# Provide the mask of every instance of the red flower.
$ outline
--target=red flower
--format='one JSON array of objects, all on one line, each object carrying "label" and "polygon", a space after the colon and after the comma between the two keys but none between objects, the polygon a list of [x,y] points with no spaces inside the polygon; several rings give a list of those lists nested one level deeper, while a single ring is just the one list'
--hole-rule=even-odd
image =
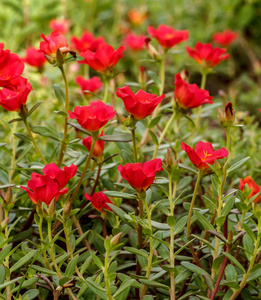
[{"label": "red flower", "polygon": [[31,84],[25,78],[21,77],[14,78],[11,82],[10,86],[7,87],[9,88],[3,88],[0,92],[0,105],[5,109],[9,111],[15,111],[19,112],[21,111],[21,107],[26,103],[28,95],[32,90]]},{"label": "red flower", "polygon": [[204,67],[211,68],[217,65],[223,60],[225,60],[229,58],[229,54],[227,52],[225,55],[226,49],[215,47],[213,48],[212,44],[208,43],[209,44],[204,44],[200,42],[197,42],[195,48],[195,49],[188,47],[186,48],[189,55],[190,56],[194,59],[201,65],[203,64]]},{"label": "red flower", "polygon": [[69,28],[70,22],[69,20],[58,20],[54,19],[50,21],[49,26],[53,31],[56,31],[60,33],[60,34],[64,34],[67,33]]},{"label": "red flower", "polygon": [[102,83],[99,77],[95,76],[88,80],[81,76],[77,76],[75,82],[80,86],[83,93],[87,96],[92,96],[91,93],[87,92],[88,91],[95,93],[96,91],[100,89],[103,84]]},{"label": "red flower", "polygon": [[77,119],[77,122],[85,129],[89,131],[94,132],[98,130],[102,127],[111,119],[115,116],[116,111],[114,111],[113,107],[110,106],[105,104],[101,101],[94,101],[88,106],[76,106],[74,110],[74,112],[70,111],[69,112],[69,116],[73,119]]},{"label": "red flower", "polygon": [[9,85],[10,85],[11,81],[22,74],[24,68],[24,64],[21,59],[17,54],[11,53],[10,54],[10,50],[4,50],[4,44],[0,42],[0,87],[5,87]]},{"label": "red flower", "polygon": [[85,193],[84,195],[87,200],[91,201],[92,204],[95,209],[100,212],[103,213],[105,212],[105,209],[108,210],[112,211],[110,207],[107,205],[108,203],[112,204],[111,200],[102,192],[97,192],[99,193],[94,193],[91,197],[89,194]]},{"label": "red flower", "polygon": [[[242,192],[245,185],[246,184],[248,184],[249,189],[252,189],[250,195],[249,194],[249,199],[260,192],[261,187],[257,185],[253,179],[252,180],[251,176],[248,176],[243,179],[240,179],[240,183],[239,187]],[[261,201],[261,197],[259,194],[256,199],[252,202],[257,203]]]},{"label": "red flower", "polygon": [[23,61],[30,65],[34,67],[41,68],[45,64],[46,60],[46,59],[43,53],[39,51],[36,48],[32,47],[31,47],[26,49],[26,55],[24,59],[23,57]]},{"label": "red flower", "polygon": [[122,56],[123,58],[123,51],[125,50],[125,46],[121,46],[116,50],[114,50],[112,46],[111,46],[106,43],[104,43],[99,45],[96,52],[93,52],[88,50],[79,54],[83,57],[84,57],[84,61],[79,62],[87,64],[93,69],[101,73],[106,73],[107,69],[111,71],[111,70],[117,63]]},{"label": "red flower", "polygon": [[182,79],[180,74],[176,74],[175,79],[175,98],[179,105],[181,107],[184,109],[195,108],[205,103],[213,104],[212,100],[213,98],[214,97],[210,96],[208,91],[206,90],[201,89],[195,84],[190,84],[183,80]]},{"label": "red flower", "polygon": [[43,171],[45,175],[41,175],[34,172],[31,176],[31,180],[28,181],[28,185],[29,189],[25,187],[20,187],[27,192],[29,197],[33,203],[37,204],[43,202],[48,206],[55,197],[56,200],[62,195],[68,192],[68,188],[63,188],[74,175],[76,174],[77,168],[74,164],[69,167],[64,167],[64,170],[62,170],[53,163],[44,167]]},{"label": "red flower", "polygon": [[139,11],[134,9],[131,9],[128,13],[128,17],[130,22],[135,25],[139,26],[146,20],[148,16],[147,12],[143,11]]},{"label": "red flower", "polygon": [[117,88],[116,95],[123,100],[124,104],[125,104],[125,108],[136,120],[140,120],[143,119],[152,113],[156,107],[162,100],[165,96],[165,94],[162,94],[162,95],[158,97],[157,95],[147,93],[142,90],[139,90],[135,95],[132,91],[128,86],[126,86],[122,88]]},{"label": "red flower", "polygon": [[220,45],[225,47],[230,45],[231,44],[237,39],[238,35],[239,34],[228,29],[224,30],[226,31],[220,32],[216,32],[213,36],[213,41]]},{"label": "red flower", "polygon": [[[97,141],[96,141],[94,149],[93,154],[94,157],[99,158],[103,156],[104,147],[105,143],[105,141],[99,140]],[[82,143],[88,150],[90,152],[92,142],[92,138],[93,137],[89,136],[86,138],[82,138]],[[99,136],[99,137],[104,136],[103,132],[103,130]]]},{"label": "red flower", "polygon": [[153,182],[155,178],[156,173],[160,171],[163,171],[161,159],[153,159],[153,160],[145,162],[144,165],[141,163],[128,163],[123,166],[119,165],[118,169],[120,172],[122,177],[138,192],[142,190],[146,190],[150,187]]},{"label": "red flower", "polygon": [[40,42],[40,51],[49,56],[56,57],[56,53],[59,48],[62,51],[60,52],[66,53],[70,51],[68,44],[65,37],[58,32],[57,31],[53,31],[50,36],[45,37],[44,33],[43,35],[42,33],[41,36],[44,40],[45,41]]},{"label": "red flower", "polygon": [[183,142],[181,144],[181,148],[188,154],[189,158],[194,165],[199,169],[208,169],[209,167],[207,164],[213,165],[215,160],[221,159],[228,156],[229,153],[227,149],[224,148],[224,147],[219,150],[215,151],[213,148],[211,143],[205,143],[201,141],[196,144],[195,149],[192,148],[187,145]]},{"label": "red flower", "polygon": [[164,48],[170,48],[181,42],[182,42],[188,39],[189,34],[188,30],[174,30],[172,27],[161,24],[162,25],[159,25],[158,29],[154,28],[150,25],[147,30],[149,34],[155,38],[156,38],[160,45]]},{"label": "red flower", "polygon": [[68,182],[72,177],[74,177],[77,171],[77,165],[76,167],[73,163],[70,167],[65,166],[63,169],[61,169],[54,163],[50,163],[52,164],[48,164],[43,168],[43,172],[44,174],[52,179],[56,180],[58,183],[60,188],[63,188]]},{"label": "red flower", "polygon": [[129,48],[134,51],[138,51],[143,49],[145,45],[145,35],[137,35],[133,33],[128,33],[123,41],[123,44],[127,46]]},{"label": "red flower", "polygon": [[73,36],[71,40],[72,44],[72,47],[78,51],[79,52],[85,52],[88,50],[92,51],[96,51],[97,47],[102,43],[104,43],[104,39],[102,37],[94,38],[94,36],[89,32],[84,32],[82,36],[79,39],[74,36]]}]

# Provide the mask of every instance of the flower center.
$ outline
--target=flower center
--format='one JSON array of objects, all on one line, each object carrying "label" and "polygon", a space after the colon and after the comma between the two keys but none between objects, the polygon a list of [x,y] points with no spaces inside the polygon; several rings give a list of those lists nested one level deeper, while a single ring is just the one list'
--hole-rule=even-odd
[{"label": "flower center", "polygon": [[206,157],[212,156],[212,154],[208,154],[207,151],[203,151],[204,153],[204,158],[201,158],[202,161],[204,161],[208,158]]}]

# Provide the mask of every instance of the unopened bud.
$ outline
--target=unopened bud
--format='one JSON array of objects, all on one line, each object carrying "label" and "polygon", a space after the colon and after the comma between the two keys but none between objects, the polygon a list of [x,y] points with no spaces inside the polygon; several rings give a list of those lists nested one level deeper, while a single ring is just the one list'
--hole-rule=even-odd
[{"label": "unopened bud", "polygon": [[63,64],[65,59],[65,55],[63,53],[60,48],[58,48],[56,54],[56,59],[59,64]]},{"label": "unopened bud", "polygon": [[185,69],[183,69],[180,74],[182,79],[182,80],[186,80],[187,81],[189,76],[189,72]]},{"label": "unopened bud", "polygon": [[230,101],[225,107],[225,112],[222,112],[218,107],[218,117],[222,127],[227,128],[231,127],[234,124],[235,120],[235,113],[232,107],[232,103]]},{"label": "unopened bud", "polygon": [[119,233],[112,238],[110,242],[112,246],[113,246],[117,245],[121,237],[122,233],[121,231],[120,233]]},{"label": "unopened bud", "polygon": [[145,44],[147,48],[149,55],[153,58],[158,61],[160,60],[160,54],[155,48],[155,47],[150,44],[151,39],[150,38],[146,38],[145,40]]},{"label": "unopened bud", "polygon": [[9,217],[5,219],[1,222],[0,227],[0,232],[1,232],[8,226],[9,218]]},{"label": "unopened bud", "polygon": [[127,118],[126,118],[122,115],[116,112],[116,114],[118,121],[122,124],[124,124],[126,122]]},{"label": "unopened bud", "polygon": [[50,217],[54,217],[55,216],[56,206],[56,200],[54,197],[50,204],[48,208],[48,214]]},{"label": "unopened bud", "polygon": [[5,195],[5,199],[4,201],[6,205],[10,204],[11,203],[13,198],[12,188],[13,187],[9,186]]},{"label": "unopened bud", "polygon": [[54,58],[50,56],[45,54],[45,57],[48,62],[53,65],[54,63],[55,65],[55,59]]},{"label": "unopened bud", "polygon": [[63,216],[64,218],[68,218],[70,214],[71,210],[72,204],[71,202],[68,202],[65,206],[63,210]]},{"label": "unopened bud", "polygon": [[233,233],[231,229],[228,234],[228,243],[231,244],[232,244],[233,240]]},{"label": "unopened bud", "polygon": [[173,161],[173,157],[170,149],[168,147],[166,157],[166,163],[167,171],[170,172],[172,171]]}]

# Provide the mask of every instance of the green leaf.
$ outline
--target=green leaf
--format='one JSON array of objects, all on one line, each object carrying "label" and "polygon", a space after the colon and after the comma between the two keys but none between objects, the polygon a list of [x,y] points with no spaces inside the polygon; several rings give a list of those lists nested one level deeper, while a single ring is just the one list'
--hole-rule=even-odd
[{"label": "green leaf", "polygon": [[241,270],[244,274],[246,273],[244,268],[237,259],[232,256],[231,254],[224,252],[221,253],[223,254],[227,257],[228,257],[229,260]]},{"label": "green leaf", "polygon": [[57,134],[57,133],[46,127],[41,125],[35,125],[37,126],[33,126],[31,129],[33,132],[42,136],[48,137],[55,140],[60,141],[60,137]]},{"label": "green leaf", "polygon": [[65,102],[65,95],[63,90],[61,89],[59,85],[55,84],[53,86],[55,94],[59,102],[60,102],[63,106]]},{"label": "green leaf", "polygon": [[16,118],[11,120],[7,123],[11,124],[11,123],[23,121],[23,119],[21,118]]},{"label": "green leaf", "polygon": [[115,197],[127,199],[137,199],[137,196],[132,194],[122,193],[124,192],[110,191],[104,191],[103,193],[108,196],[111,197]]},{"label": "green leaf", "polygon": [[212,250],[214,251],[216,249],[210,244],[212,243],[210,243],[206,240],[196,235],[192,234],[190,235],[192,236],[199,240],[206,245]]},{"label": "green leaf", "polygon": [[29,116],[43,103],[43,101],[39,101],[41,102],[36,103],[30,110],[28,113],[28,117]]},{"label": "green leaf", "polygon": [[249,261],[251,261],[253,255],[254,243],[250,236],[246,235],[244,235],[243,240],[243,245],[246,250],[247,251],[244,251],[246,256]]},{"label": "green leaf", "polygon": [[227,171],[229,173],[237,169],[242,165],[248,160],[252,157],[249,156],[237,162],[230,167]]},{"label": "green leaf", "polygon": [[150,286],[152,286],[156,288],[162,288],[168,290],[169,290],[169,286],[162,284],[156,281],[144,279],[140,279],[139,281],[144,284]]},{"label": "green leaf", "polygon": [[81,125],[74,123],[67,122],[69,123],[66,123],[72,126],[78,130],[90,136],[91,136],[91,132],[88,131],[81,127]]},{"label": "green leaf", "polygon": [[222,241],[225,243],[229,243],[228,242],[224,236],[220,233],[216,232],[218,231],[212,230],[208,230],[208,232],[217,237]]},{"label": "green leaf", "polygon": [[2,284],[0,284],[0,290],[10,285],[19,281],[25,277],[22,276],[20,277],[18,277],[12,280],[6,282]]},{"label": "green leaf", "polygon": [[209,220],[208,220],[199,212],[195,210],[194,213],[200,223],[201,223],[205,230],[215,230],[213,226],[211,225]]},{"label": "green leaf", "polygon": [[21,133],[15,132],[17,133],[14,133],[15,136],[27,143],[31,143],[31,139],[28,135]]},{"label": "green leaf", "polygon": [[0,267],[0,284],[3,284],[5,279],[6,273],[5,268],[2,264]]},{"label": "green leaf", "polygon": [[227,216],[232,208],[233,208],[235,200],[235,197],[233,197],[227,201],[224,207],[221,212],[221,216]]},{"label": "green leaf", "polygon": [[92,252],[90,252],[93,260],[96,265],[101,269],[103,269],[103,267],[104,267],[102,262],[98,257],[97,255]]},{"label": "green leaf", "polygon": [[158,146],[158,139],[154,132],[150,130],[149,129],[149,133],[152,139],[154,144]]},{"label": "green leaf", "polygon": [[54,113],[62,116],[67,117],[68,115],[66,112],[62,111],[54,111]]},{"label": "green leaf", "polygon": [[107,297],[107,293],[106,289],[102,288],[101,286],[94,282],[89,278],[87,278],[86,283],[91,290],[97,295],[103,299],[105,300],[109,299]]},{"label": "green leaf", "polygon": [[203,276],[201,275],[205,274],[209,275],[206,271],[199,267],[191,263],[187,262],[181,262],[182,267],[183,266],[190,271],[197,274]]},{"label": "green leaf", "polygon": [[138,255],[142,256],[146,258],[148,258],[148,255],[146,251],[142,249],[138,249],[133,247],[124,247],[125,250],[136,255]]},{"label": "green leaf", "polygon": [[85,274],[84,273],[87,269],[91,263],[92,261],[92,256],[90,255],[85,261],[82,265],[80,269],[81,274]]},{"label": "green leaf", "polygon": [[152,119],[149,123],[148,127],[146,128],[150,129],[154,127],[154,126],[158,124],[162,116],[163,115],[158,115],[158,116]]},{"label": "green leaf", "polygon": [[176,276],[175,280],[175,284],[178,284],[182,282],[188,278],[192,273],[191,272],[187,270],[184,270]]},{"label": "green leaf", "polygon": [[35,256],[38,251],[36,250],[32,250],[23,257],[10,268],[10,273],[11,273],[22,267],[24,265],[33,257]]},{"label": "green leaf", "polygon": [[225,271],[226,280],[228,281],[235,282],[237,283],[238,281],[237,272],[235,267],[231,264],[230,264],[226,266]]},{"label": "green leaf", "polygon": [[75,268],[77,265],[78,260],[79,258],[79,254],[77,254],[77,255],[73,257],[73,258],[69,263],[67,267],[65,272],[65,276],[70,277],[74,274],[75,270]]},{"label": "green leaf", "polygon": [[181,218],[176,224],[174,228],[174,232],[173,230],[174,235],[176,235],[180,233],[185,227],[187,223],[188,216],[185,216]]},{"label": "green leaf", "polygon": [[242,225],[241,225],[244,230],[245,230],[247,234],[252,240],[254,242],[256,241],[256,237],[252,230],[246,223],[242,223]]},{"label": "green leaf", "polygon": [[37,289],[32,289],[28,290],[24,295],[23,293],[22,300],[31,300],[37,298],[40,293],[41,292]]},{"label": "green leaf", "polygon": [[113,294],[113,298],[116,300],[124,300],[128,297],[130,289],[136,282],[137,284],[136,280],[132,279],[131,279],[124,281],[121,285],[119,289]]},{"label": "green leaf", "polygon": [[155,84],[159,87],[161,86],[161,81],[157,74],[154,72],[150,70],[149,69],[148,74],[153,80]]},{"label": "green leaf", "polygon": [[168,216],[167,219],[167,223],[170,227],[174,227],[176,222],[175,218],[173,217],[175,216]]},{"label": "green leaf", "polygon": [[0,252],[0,264],[2,264],[4,260],[11,250],[12,248],[12,244],[9,244],[5,246]]},{"label": "green leaf", "polygon": [[98,140],[106,141],[121,142],[128,142],[132,141],[132,138],[130,134],[116,134],[118,135],[114,134],[116,135],[105,135],[98,138]]},{"label": "green leaf", "polygon": [[132,163],[136,162],[134,161],[134,157],[132,153],[130,153],[127,151],[123,149],[121,149],[120,153],[122,158],[125,163]]},{"label": "green leaf", "polygon": [[190,167],[184,164],[179,163],[178,166],[182,168],[192,172],[196,174],[198,174],[198,171],[197,170]]}]

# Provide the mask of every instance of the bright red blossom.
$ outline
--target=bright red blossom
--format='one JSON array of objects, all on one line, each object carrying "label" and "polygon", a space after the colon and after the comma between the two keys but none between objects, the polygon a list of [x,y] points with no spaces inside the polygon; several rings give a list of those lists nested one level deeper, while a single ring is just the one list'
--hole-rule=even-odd
[{"label": "bright red blossom", "polygon": [[21,77],[14,78],[11,82],[10,86],[7,87],[9,88],[3,88],[0,92],[0,105],[5,109],[9,111],[15,111],[20,112],[23,105],[26,103],[28,95],[32,90],[31,84],[25,78]]},{"label": "bright red blossom", "polygon": [[216,32],[213,36],[213,41],[220,45],[225,47],[230,45],[231,44],[237,39],[238,35],[238,33],[236,32],[234,32],[228,29],[227,29],[222,32]]},{"label": "bright red blossom", "polygon": [[[95,143],[93,154],[94,157],[99,158],[103,156],[104,147],[105,143],[105,141],[99,140]],[[92,142],[92,138],[93,137],[89,136],[86,138],[82,138],[82,143],[88,150],[90,152]],[[99,136],[99,137],[104,136],[103,132],[103,130]]]},{"label": "bright red blossom", "polygon": [[158,171],[163,171],[161,159],[153,159],[153,160],[145,162],[144,165],[141,163],[128,163],[123,166],[119,165],[118,169],[120,172],[122,177],[138,192],[142,190],[146,191],[152,184],[155,178],[156,173],[160,172]]},{"label": "bright red blossom", "polygon": [[[243,179],[240,179],[240,183],[239,187],[242,192],[245,185],[246,184],[248,184],[249,189],[252,189],[250,195],[249,194],[249,199],[260,192],[261,187],[258,185],[256,183],[252,178],[251,176],[248,176]],[[252,202],[257,203],[261,201],[261,197],[259,194],[256,199]]]},{"label": "bright red blossom", "polygon": [[49,26],[53,31],[56,31],[60,33],[60,34],[64,34],[67,33],[69,28],[70,22],[69,20],[58,20],[54,19],[50,21]]},{"label": "bright red blossom", "polygon": [[59,168],[53,163],[52,164],[46,165],[43,170],[44,174],[45,175],[41,175],[34,172],[31,176],[31,180],[28,181],[28,185],[29,189],[25,187],[20,187],[27,192],[29,197],[33,203],[37,204],[43,202],[48,206],[55,197],[56,200],[62,195],[68,192],[68,188],[63,188],[74,175],[76,174],[77,168],[74,164],[69,167],[64,167],[63,170]]},{"label": "bright red blossom", "polygon": [[83,57],[84,57],[84,61],[78,62],[80,63],[87,64],[93,69],[97,71],[97,72],[104,73],[108,70],[111,71],[111,70],[117,63],[122,56],[123,58],[123,51],[125,50],[125,46],[121,46],[116,50],[113,49],[113,47],[106,43],[103,43],[98,46],[96,52],[93,52],[88,50],[79,54]]},{"label": "bright red blossom", "polygon": [[227,149],[224,148],[224,147],[219,150],[215,151],[211,143],[206,143],[201,141],[196,144],[195,149],[192,148],[183,142],[181,143],[181,147],[188,155],[191,162],[199,169],[208,169],[209,167],[207,164],[213,165],[215,160],[221,159],[228,156],[229,153]]},{"label": "bright red blossom", "polygon": [[0,42],[0,87],[6,87],[11,84],[11,81],[21,75],[24,69],[24,64],[21,59],[18,55],[14,53],[10,53],[10,50],[4,50],[4,44]]},{"label": "bright red blossom", "polygon": [[92,101],[89,106],[76,106],[74,110],[74,111],[75,112],[69,111],[69,115],[71,119],[76,119],[79,124],[85,129],[89,131],[94,132],[98,130],[102,127],[111,119],[115,116],[116,111],[110,106],[105,104],[101,101]]},{"label": "bright red blossom", "polygon": [[23,59],[23,61],[30,65],[34,67],[41,68],[45,64],[46,60],[46,59],[43,53],[39,51],[35,48],[33,47],[31,47],[26,49],[26,55]]},{"label": "bright red blossom", "polygon": [[137,35],[133,33],[128,33],[123,41],[124,46],[125,45],[130,49],[134,51],[139,51],[143,49],[145,45],[145,40],[146,36],[144,35]]},{"label": "bright red blossom", "polygon": [[99,77],[95,76],[88,80],[89,79],[83,79],[85,78],[81,76],[77,76],[75,82],[80,86],[83,93],[87,96],[92,96],[92,94],[86,91],[94,92],[92,93],[94,93],[100,89],[103,84],[100,79]]},{"label": "bright red blossom", "polygon": [[135,95],[132,91],[128,86],[126,86],[121,88],[117,88],[116,95],[123,100],[125,107],[125,108],[136,120],[140,120],[143,119],[152,113],[156,107],[162,100],[165,96],[165,94],[162,94],[162,95],[158,97],[157,95],[147,93],[142,90],[139,90]]},{"label": "bright red blossom", "polygon": [[56,55],[57,50],[59,49],[62,51],[60,52],[66,53],[70,51],[70,49],[65,37],[58,32],[57,31],[53,31],[50,36],[45,37],[44,33],[43,35],[42,33],[41,36],[44,40],[45,41],[40,42],[40,51],[44,53],[46,55],[55,57]]},{"label": "bright red blossom", "polygon": [[212,100],[213,98],[214,97],[210,96],[208,91],[206,90],[201,89],[195,84],[190,84],[183,80],[182,79],[180,74],[176,74],[175,79],[175,98],[181,108],[182,107],[183,109],[187,109],[199,107],[201,105],[206,103],[213,104]]},{"label": "bright red blossom", "polygon": [[151,26],[149,26],[147,30],[149,34],[155,38],[163,48],[170,48],[181,42],[182,42],[188,39],[189,34],[188,30],[174,30],[172,27],[161,24],[157,29]]},{"label": "bright red blossom", "polygon": [[195,48],[195,49],[188,47],[186,48],[189,55],[191,57],[198,63],[203,66],[209,68],[215,67],[217,65],[223,60],[225,60],[229,58],[229,54],[224,52],[226,52],[226,49],[221,48],[217,47],[213,47],[210,43],[206,44],[200,43],[202,42],[197,42]]},{"label": "bright red blossom", "polygon": [[105,209],[108,210],[112,211],[111,208],[107,205],[108,203],[112,204],[111,200],[109,199],[107,195],[106,195],[102,192],[97,192],[99,193],[94,193],[91,197],[89,194],[85,193],[84,195],[87,200],[91,201],[93,207],[98,211],[102,213],[106,212],[105,211]]},{"label": "bright red blossom", "polygon": [[96,51],[97,47],[101,44],[104,43],[104,38],[100,37],[96,38],[95,39],[91,32],[84,32],[82,36],[80,38],[76,38],[74,35],[71,40],[72,44],[72,47],[78,51],[79,52],[85,52],[88,50],[92,51]]}]

